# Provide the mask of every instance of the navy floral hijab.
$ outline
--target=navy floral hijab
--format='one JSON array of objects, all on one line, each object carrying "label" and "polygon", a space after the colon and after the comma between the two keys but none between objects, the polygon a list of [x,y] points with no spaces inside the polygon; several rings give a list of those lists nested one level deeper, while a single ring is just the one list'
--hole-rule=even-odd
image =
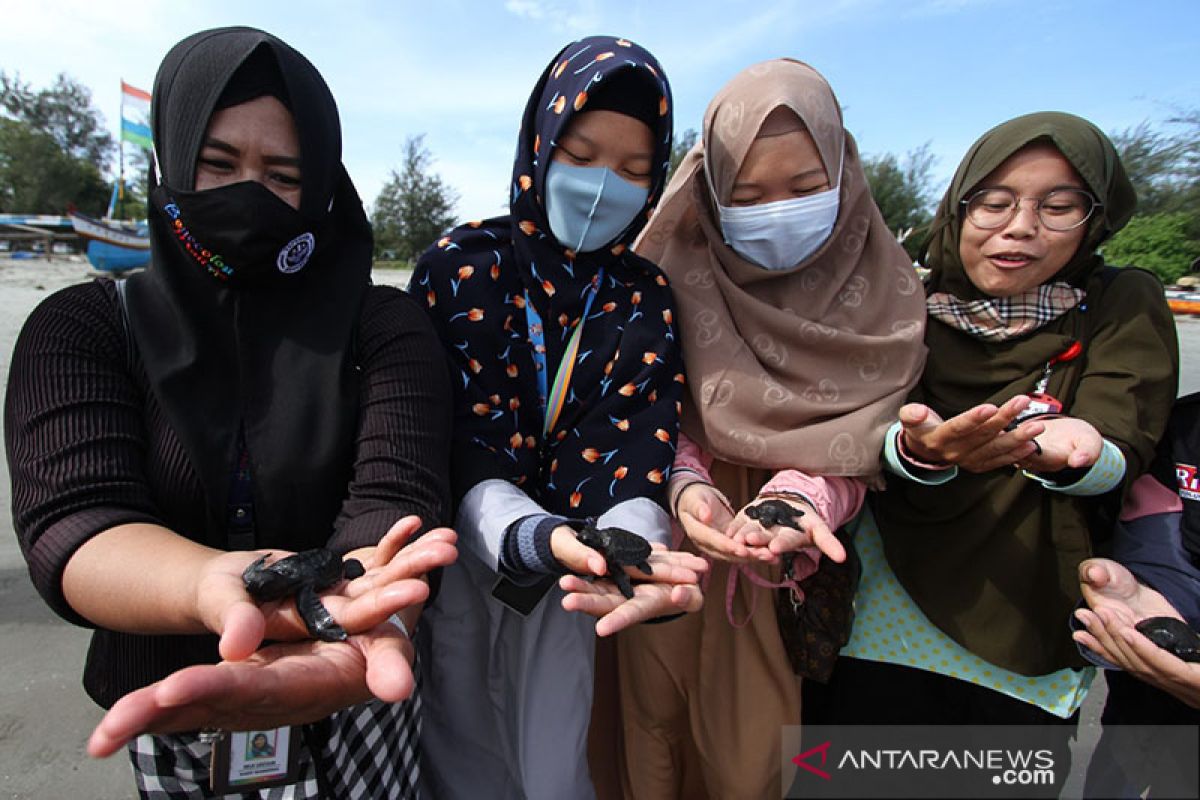
[{"label": "navy floral hijab", "polygon": [[[670,90],[663,71],[651,54],[628,40],[599,36],[576,41],[562,50],[543,73],[525,109],[513,173],[509,215],[463,225],[436,242],[419,260],[409,289],[426,304],[446,348],[456,380],[454,477],[456,499],[482,480],[498,478],[513,481],[550,512],[575,517],[598,515],[621,500],[647,496],[660,501],[673,459],[683,378],[668,281],[658,268],[629,249],[663,189],[668,167],[672,127]],[[609,247],[579,255],[562,247],[550,232],[543,199],[546,175],[558,135],[610,85],[629,86],[629,80],[641,80],[658,95],[654,163],[646,212],[636,217]],[[544,413],[526,305],[532,303],[544,326],[547,385],[552,383],[571,335],[582,320],[593,285],[597,290],[588,312],[564,405],[556,425],[543,442]]]}]

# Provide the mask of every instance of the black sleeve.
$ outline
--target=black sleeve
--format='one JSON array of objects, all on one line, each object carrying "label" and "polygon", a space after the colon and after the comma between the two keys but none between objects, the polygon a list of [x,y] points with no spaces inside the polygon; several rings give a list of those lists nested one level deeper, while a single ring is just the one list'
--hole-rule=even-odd
[{"label": "black sleeve", "polygon": [[449,523],[449,473],[451,393],[442,347],[426,314],[414,300],[396,288],[377,286],[369,291],[363,311],[358,340],[358,363],[362,380],[359,428],[353,477],[329,547],[341,552],[376,543],[399,518],[414,513],[422,518],[422,531]]},{"label": "black sleeve", "polygon": [[94,283],[66,288],[46,298],[28,317],[16,342],[9,375],[5,409],[5,438],[11,482],[14,526],[36,588],[51,607],[71,623],[89,625],[66,603],[61,586],[63,570],[78,547],[95,535],[117,525],[136,522],[162,524],[145,479],[144,397],[129,372],[126,334],[111,284]]}]

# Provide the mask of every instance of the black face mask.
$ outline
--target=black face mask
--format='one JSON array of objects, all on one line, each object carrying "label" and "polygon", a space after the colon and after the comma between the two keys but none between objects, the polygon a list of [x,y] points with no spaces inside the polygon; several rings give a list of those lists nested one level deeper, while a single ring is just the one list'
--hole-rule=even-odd
[{"label": "black face mask", "polygon": [[202,191],[177,190],[164,184],[155,188],[150,195],[154,208],[165,216],[172,233],[183,251],[215,279],[232,286],[256,285],[299,273],[309,262],[318,247],[318,226],[308,221],[297,211],[257,181],[245,181]]}]

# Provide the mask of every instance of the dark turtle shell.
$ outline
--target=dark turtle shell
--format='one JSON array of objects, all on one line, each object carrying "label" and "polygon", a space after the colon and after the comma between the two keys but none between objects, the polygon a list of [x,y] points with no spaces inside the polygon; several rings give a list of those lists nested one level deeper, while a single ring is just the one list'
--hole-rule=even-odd
[{"label": "dark turtle shell", "polygon": [[744,509],[746,516],[757,521],[765,528],[777,526],[790,527],[797,530],[802,530],[797,519],[805,513],[803,511],[780,499],[767,499]]},{"label": "dark turtle shell", "polygon": [[1159,647],[1166,650],[1182,660],[1190,662],[1200,662],[1200,636],[1185,623],[1178,619],[1170,617],[1151,617],[1136,624],[1135,628]]},{"label": "dark turtle shell", "polygon": [[287,596],[296,595],[297,608],[310,634],[323,641],[343,641],[348,635],[333,619],[318,597],[317,592],[332,586],[344,578],[353,579],[365,573],[361,563],[354,559],[344,560],[332,550],[317,548],[288,556],[266,565],[268,557],[264,555],[245,569],[242,576],[244,585],[249,594],[260,602],[279,600]]},{"label": "dark turtle shell", "polygon": [[578,534],[579,541],[601,553],[605,558],[608,576],[615,582],[624,596],[631,599],[634,595],[631,582],[623,567],[633,566],[650,575],[652,570],[648,562],[652,549],[648,541],[643,537],[630,531],[618,527],[596,528],[593,522],[589,522]]}]

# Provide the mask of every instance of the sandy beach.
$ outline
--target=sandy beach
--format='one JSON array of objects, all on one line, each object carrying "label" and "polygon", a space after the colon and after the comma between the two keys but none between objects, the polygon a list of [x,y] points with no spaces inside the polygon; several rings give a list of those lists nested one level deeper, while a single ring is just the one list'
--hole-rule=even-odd
[{"label": "sandy beach", "polygon": [[[102,713],[84,694],[80,682],[89,633],[65,623],[48,610],[33,590],[13,532],[10,514],[10,488],[6,464],[0,463],[0,502],[5,510],[0,528],[0,639],[3,643],[0,666],[6,679],[0,685],[0,798],[123,798],[134,792],[126,756],[120,755],[101,762],[88,759],[84,751],[85,740]],[[57,289],[92,279],[94,273],[85,260],[13,260],[0,256],[0,377],[6,386],[12,348],[23,321],[36,304]],[[1200,318],[1178,317],[1182,356],[1181,394],[1200,390]],[[1079,778],[1098,733],[1098,713],[1104,699],[1102,689],[1092,691],[1084,708],[1075,772],[1063,797],[1078,797],[1082,785]],[[404,286],[409,278],[407,272],[379,269],[373,276],[377,283]]]}]

